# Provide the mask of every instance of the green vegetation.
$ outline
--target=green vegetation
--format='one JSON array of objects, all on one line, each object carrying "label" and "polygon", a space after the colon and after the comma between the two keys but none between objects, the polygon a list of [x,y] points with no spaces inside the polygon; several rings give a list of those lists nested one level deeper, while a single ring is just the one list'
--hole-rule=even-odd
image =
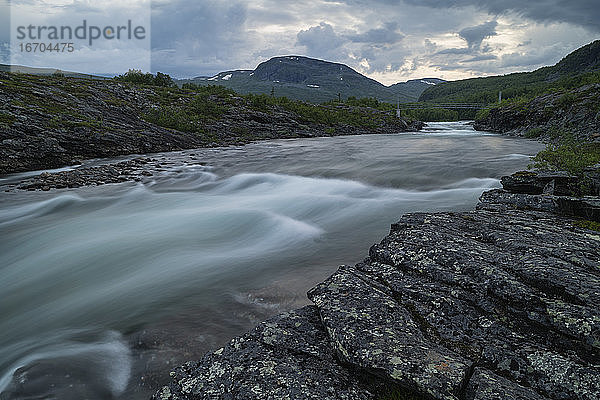
[{"label": "green vegetation", "polygon": [[161,126],[187,132],[202,132],[202,123],[207,121],[221,118],[227,110],[223,105],[219,104],[214,97],[207,93],[199,93],[182,106],[164,105],[146,114],[146,120],[155,124]]},{"label": "green vegetation", "polygon": [[600,232],[600,223],[598,222],[586,220],[575,221],[573,224],[576,227],[592,230]]},{"label": "green vegetation", "polygon": [[192,83],[187,83],[182,86],[182,89],[190,91],[196,92],[203,95],[214,95],[219,97],[225,99],[230,96],[235,96],[236,92],[231,89],[218,85],[211,85],[203,86]]},{"label": "green vegetation", "polygon": [[[369,107],[379,109],[381,108],[379,107],[390,108],[386,106],[391,106],[391,104],[381,102],[373,97],[369,97],[357,98],[354,96],[350,96],[343,102],[346,104],[351,106],[360,107]],[[333,101],[329,103],[334,103]]]},{"label": "green vegetation", "polygon": [[330,102],[320,105],[295,100],[291,100],[286,97],[275,97],[264,94],[248,94],[239,96],[232,90],[222,86],[211,85],[203,86],[187,83],[181,89],[173,88],[166,88],[156,91],[156,99],[161,106],[145,114],[146,120],[161,126],[188,132],[201,132],[203,122],[219,119],[233,106],[246,106],[256,111],[270,113],[279,109],[296,114],[299,122],[307,124],[311,123],[327,125],[327,134],[334,134],[336,126],[346,125],[364,128],[375,128],[387,122],[395,122],[395,116],[391,113],[379,111],[393,110],[392,105],[379,102],[375,99],[363,100],[352,99],[349,103],[362,105],[367,104],[376,105],[377,109],[353,106],[344,102]]},{"label": "green vegetation", "polygon": [[[396,118],[389,114],[379,112],[374,109],[351,107],[345,103],[331,102],[319,105],[289,99],[285,97],[273,97],[263,94],[259,95],[247,94],[244,97],[254,109],[265,112],[275,107],[280,107],[287,111],[292,112],[298,115],[300,120],[305,123],[317,123],[330,126],[343,125],[347,125],[366,128],[375,128],[385,122],[391,122]],[[378,105],[378,110],[383,111],[385,108],[384,103],[380,103],[373,99]]]},{"label": "green vegetation", "polygon": [[120,81],[153,86],[166,87],[172,87],[176,85],[169,75],[159,72],[155,75],[148,73],[144,73],[140,70],[131,69],[123,75],[118,75],[113,79]]},{"label": "green vegetation", "polygon": [[[599,59],[600,49],[600,41],[596,41],[575,51],[567,56],[555,66],[541,68],[533,72],[517,73],[500,76],[470,79],[443,83],[429,88],[422,93],[419,101],[444,102],[495,103],[498,99],[498,92],[502,91],[503,99],[514,99],[519,97],[528,100],[545,93],[553,91],[563,91],[594,83],[600,83]],[[571,99],[566,97],[563,102],[568,103]]]},{"label": "green vegetation", "polygon": [[539,169],[568,171],[573,174],[580,175],[586,167],[596,164],[600,162],[600,143],[579,143],[565,135],[566,138],[561,142],[557,144],[550,144],[533,158],[534,163],[529,167],[534,167]]},{"label": "green vegetation", "polygon": [[527,131],[524,136],[527,138],[533,139],[534,138],[538,138],[542,135],[544,131],[542,128],[538,127],[534,128],[532,128]]},{"label": "green vegetation", "polygon": [[10,126],[16,119],[13,115],[0,112],[0,125]]}]

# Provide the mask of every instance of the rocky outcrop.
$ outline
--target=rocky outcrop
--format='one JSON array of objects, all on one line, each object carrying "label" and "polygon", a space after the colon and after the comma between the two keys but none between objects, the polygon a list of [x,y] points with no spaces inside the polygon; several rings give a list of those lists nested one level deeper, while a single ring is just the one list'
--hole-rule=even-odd
[{"label": "rocky outcrop", "polygon": [[600,110],[598,100],[600,93],[600,84],[591,84],[573,90],[561,92],[554,92],[537,97],[530,101],[509,103],[500,107],[493,107],[481,118],[474,122],[474,126],[476,130],[488,131],[531,138],[539,138],[547,140],[555,140],[567,134],[572,135],[576,140],[584,142],[591,141],[600,141]]},{"label": "rocky outcrop", "polygon": [[92,167],[84,167],[70,170],[51,173],[45,172],[32,178],[24,180],[16,186],[17,189],[30,191],[39,190],[47,191],[51,189],[76,188],[83,186],[100,185],[112,183],[117,183],[129,181],[141,181],[143,177],[154,175],[148,167],[161,167],[156,159],[148,158],[134,158],[134,159],[111,164]]},{"label": "rocky outcrop", "polygon": [[[14,74],[0,72],[0,174],[32,170],[51,169],[76,164],[85,159],[133,154],[143,154],[195,148],[243,144],[257,140],[287,138],[364,134],[386,134],[419,129],[424,125],[420,122],[388,117],[385,113],[374,109],[348,106],[342,111],[350,115],[347,123],[313,120],[284,107],[258,107],[245,98],[228,93],[222,97],[212,95],[199,105],[195,106],[197,95],[194,91],[172,88],[137,86],[113,80],[95,80]],[[334,107],[315,105],[319,115],[339,111]],[[175,122],[174,114],[188,112],[190,108],[196,111],[195,115],[185,115]],[[373,123],[360,125],[365,120]]]},{"label": "rocky outcrop", "polygon": [[[518,187],[520,193],[498,190],[485,193],[476,211],[457,213],[419,213],[406,215],[393,225],[388,237],[370,249],[368,258],[355,266],[344,266],[307,294],[315,305],[262,322],[254,331],[232,341],[226,346],[196,362],[191,362],[174,371],[171,384],[156,393],[155,399],[377,399],[384,388],[396,387],[424,398],[456,400],[525,399],[563,399],[592,400],[600,397],[600,232],[580,227],[576,220],[555,213],[554,200],[566,197],[562,191],[531,194],[514,178],[504,180],[506,189]],[[537,182],[531,175],[527,179],[536,192],[549,186],[548,176],[542,174]]]}]

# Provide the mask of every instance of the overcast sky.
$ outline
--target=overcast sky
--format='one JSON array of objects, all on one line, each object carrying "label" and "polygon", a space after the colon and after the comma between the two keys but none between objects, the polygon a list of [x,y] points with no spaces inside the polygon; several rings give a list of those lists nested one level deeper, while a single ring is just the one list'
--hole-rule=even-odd
[{"label": "overcast sky", "polygon": [[[450,80],[530,70],[555,63],[568,53],[600,37],[600,0],[305,0],[254,0],[250,1],[178,0],[153,0],[152,5],[151,45],[152,49],[152,70],[165,72],[177,77],[208,75],[230,69],[253,69],[259,63],[277,55],[302,55],[344,63],[364,74],[386,84],[422,77],[437,77]],[[91,0],[71,2],[70,12],[83,16]],[[23,3],[37,3],[32,0],[12,0]],[[125,48],[119,57],[128,57]],[[7,39],[0,30],[0,41]]]}]

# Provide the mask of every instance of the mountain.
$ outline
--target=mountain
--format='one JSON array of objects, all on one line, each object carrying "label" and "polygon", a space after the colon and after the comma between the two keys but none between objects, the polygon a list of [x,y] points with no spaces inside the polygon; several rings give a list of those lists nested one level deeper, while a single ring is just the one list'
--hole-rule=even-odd
[{"label": "mountain", "polygon": [[448,82],[428,88],[421,95],[418,101],[437,102],[471,102],[492,103],[497,101],[499,91],[501,91],[504,99],[519,97],[531,98],[542,93],[552,87],[564,87],[566,83],[571,86],[575,86],[586,81],[590,75],[600,70],[600,40],[597,40],[569,54],[554,66],[544,67],[532,72],[515,73],[506,75],[481,78],[477,78]]},{"label": "mountain", "polygon": [[27,74],[47,76],[58,74],[67,77],[83,78],[96,79],[109,79],[109,78],[101,76],[61,70],[53,68],[42,68],[22,66],[18,65],[14,65],[0,64],[0,72],[7,72]]},{"label": "mountain", "polygon": [[435,78],[419,79],[387,86],[380,83],[359,73],[346,65],[300,56],[284,56],[273,58],[258,65],[255,70],[235,70],[222,72],[210,77],[199,77],[187,80],[179,80],[177,84],[192,83],[200,85],[221,85],[232,89],[239,93],[269,94],[273,91],[276,96],[284,96],[289,98],[313,102],[323,102],[338,98],[338,92],[344,99],[353,96],[358,98],[367,97],[372,97],[385,102],[395,103],[398,99],[402,102],[416,101],[421,93],[427,88],[445,81]]}]

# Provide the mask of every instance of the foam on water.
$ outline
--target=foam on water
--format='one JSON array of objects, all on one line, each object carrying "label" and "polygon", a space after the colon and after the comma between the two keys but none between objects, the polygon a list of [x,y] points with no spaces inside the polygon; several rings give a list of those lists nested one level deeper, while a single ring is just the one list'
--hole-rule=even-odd
[{"label": "foam on water", "polygon": [[[21,342],[19,348],[13,345],[11,350],[23,354],[20,358],[16,359],[13,363],[3,370],[3,375],[0,375],[0,394],[6,389],[13,379],[13,375],[22,368],[44,360],[50,360],[61,359],[80,364],[76,359],[85,360],[84,364],[77,367],[85,369],[87,373],[95,375],[98,380],[104,381],[113,396],[118,396],[125,391],[131,374],[132,361],[130,349],[120,333],[113,331],[104,332],[95,342],[85,342],[77,341],[77,337],[87,334],[83,331],[66,331],[64,332],[48,332],[45,337],[32,341]],[[26,384],[28,379],[27,372],[22,372],[18,379],[20,384]]]}]

